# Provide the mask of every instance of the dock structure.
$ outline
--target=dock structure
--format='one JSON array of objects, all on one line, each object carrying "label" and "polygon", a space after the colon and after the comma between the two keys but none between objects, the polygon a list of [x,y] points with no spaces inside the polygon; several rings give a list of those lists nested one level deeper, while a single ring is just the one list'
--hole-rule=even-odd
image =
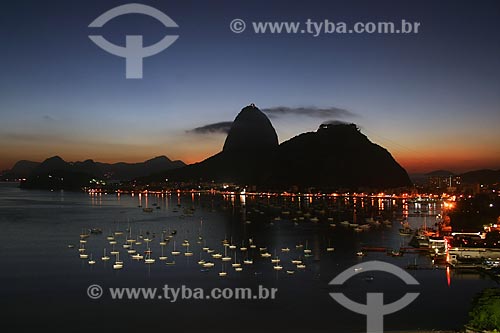
[{"label": "dock structure", "polygon": [[459,247],[455,247],[448,250],[448,258],[448,263],[455,267],[455,266],[465,264],[472,264],[472,262],[481,262],[485,260],[492,259],[500,260],[500,249],[496,248],[477,248]]}]

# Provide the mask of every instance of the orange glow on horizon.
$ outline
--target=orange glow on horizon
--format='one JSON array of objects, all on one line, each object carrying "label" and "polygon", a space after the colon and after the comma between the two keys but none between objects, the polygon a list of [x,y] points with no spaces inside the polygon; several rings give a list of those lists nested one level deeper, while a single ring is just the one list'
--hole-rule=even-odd
[{"label": "orange glow on horizon", "polygon": [[[173,160],[181,160],[187,164],[200,162],[222,150],[223,138],[216,140],[189,140],[185,142],[163,143],[138,145],[128,144],[94,144],[78,143],[66,144],[62,142],[41,142],[34,144],[15,144],[0,146],[0,171],[10,169],[18,160],[28,160],[40,162],[50,157],[57,155],[69,162],[82,161],[89,159],[100,162],[107,163],[127,162],[132,163],[142,162],[163,155]],[[424,173],[440,169],[446,169],[457,173],[480,169],[500,169],[500,156],[494,154],[488,149],[463,149],[448,147],[451,149],[427,151],[425,157],[415,152],[393,152],[392,155],[399,164],[406,169],[409,174]]]}]

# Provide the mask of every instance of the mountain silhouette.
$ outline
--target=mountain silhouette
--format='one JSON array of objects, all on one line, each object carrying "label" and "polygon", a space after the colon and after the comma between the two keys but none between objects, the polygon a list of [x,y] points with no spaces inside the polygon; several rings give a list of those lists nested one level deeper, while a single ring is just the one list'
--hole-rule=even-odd
[{"label": "mountain silhouette", "polygon": [[25,160],[21,160],[17,162],[13,166],[10,170],[6,170],[2,172],[1,179],[22,179],[28,177],[33,171],[40,163],[41,162],[37,162]]},{"label": "mountain silhouette", "polygon": [[312,186],[322,188],[345,188],[349,189],[366,187],[371,188],[390,188],[410,186],[411,182],[407,173],[394,159],[387,150],[372,142],[364,135],[360,131],[355,124],[324,124],[315,132],[301,134],[281,144],[273,168],[272,176],[270,182],[282,187],[288,184],[292,184],[300,186]]},{"label": "mountain silhouette", "polygon": [[67,162],[58,156],[52,156],[41,163],[31,162],[28,164],[32,169],[26,180],[21,183],[22,188],[63,189],[79,189],[84,186],[88,186],[90,180],[94,179],[107,180],[126,181],[145,176],[185,166],[185,163],[181,161],[173,161],[165,156],[161,156],[139,163],[126,163],[122,162],[111,164],[107,163],[95,162],[89,159],[82,162]]},{"label": "mountain silhouette", "polygon": [[210,181],[257,185],[268,188],[287,188],[291,186],[327,188],[359,188],[363,187],[382,188],[411,186],[411,182],[405,170],[398,164],[387,150],[373,143],[353,124],[324,124],[315,132],[301,134],[279,145],[276,133],[269,119],[253,104],[242,109],[235,119],[221,152],[201,162],[168,172],[162,176],[173,180],[191,182],[206,182]]},{"label": "mountain silhouette", "polygon": [[180,169],[170,171],[160,177],[192,182],[205,181],[230,182],[253,184],[260,184],[266,182],[270,176],[271,165],[279,145],[277,134],[268,117],[252,104],[241,110],[233,122],[221,152],[199,163],[192,164]]},{"label": "mountain silhouette", "polygon": [[236,117],[230,129],[225,141],[223,148],[223,152],[254,152],[271,151],[277,148],[279,144],[277,135],[275,130],[267,116],[262,112],[253,104],[241,109],[241,111]]},{"label": "mountain silhouette", "polygon": [[474,184],[496,184],[500,183],[500,170],[483,169],[479,170],[471,171],[461,174],[461,179],[463,183]]},{"label": "mountain silhouette", "polygon": [[450,171],[446,170],[439,169],[441,170],[437,170],[426,173],[425,176],[430,177],[445,177],[454,176],[454,173]]}]

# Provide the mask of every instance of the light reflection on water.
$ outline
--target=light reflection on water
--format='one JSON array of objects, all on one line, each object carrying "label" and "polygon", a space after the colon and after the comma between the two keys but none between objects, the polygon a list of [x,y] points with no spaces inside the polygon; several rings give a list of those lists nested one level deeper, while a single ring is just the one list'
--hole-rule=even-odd
[{"label": "light reflection on water", "polygon": [[[163,327],[168,316],[168,327],[194,331],[219,327],[222,313],[227,331],[235,329],[284,331],[325,330],[337,332],[360,332],[364,330],[364,318],[343,308],[330,298],[328,282],[343,270],[363,260],[382,260],[404,267],[415,262],[430,267],[430,260],[424,255],[406,254],[402,257],[391,257],[383,253],[371,252],[364,258],[357,257],[355,253],[363,246],[387,247],[397,249],[408,244],[409,239],[399,235],[397,217],[406,215],[412,228],[434,224],[436,215],[442,212],[440,205],[430,205],[424,215],[412,214],[418,208],[393,199],[369,198],[262,197],[185,194],[160,195],[96,194],[61,192],[23,191],[9,184],[0,184],[0,251],[2,296],[10,305],[9,315],[20,320],[28,316],[37,319],[23,324],[36,326],[45,321],[55,324],[52,320],[59,309],[64,308],[64,316],[60,317],[57,325],[68,325],[78,320],[83,329],[89,315],[103,328]],[[469,303],[475,293],[486,287],[496,285],[488,278],[478,274],[457,274],[444,268],[409,271],[421,284],[418,290],[422,295],[407,309],[386,317],[386,328],[394,330],[424,328],[433,329],[458,328],[465,322]],[[161,287],[165,284],[206,288],[262,285],[279,288],[278,299],[274,301],[185,301],[173,304],[159,301],[135,301],[89,300],[85,293],[87,286],[94,283],[106,286]],[[177,256],[172,267],[157,260],[153,266],[131,260],[122,247],[128,228],[134,237],[155,237],[150,246],[155,258],[162,252],[159,242],[163,231],[176,233],[177,249],[184,239],[189,240],[193,257]],[[258,247],[248,254],[254,258],[254,264],[237,273],[228,264],[224,269],[229,272],[226,278],[219,278],[220,263],[210,271],[202,272],[197,260],[213,260],[200,248],[207,246],[224,254],[224,238],[241,248],[252,239]],[[385,292],[386,303],[398,299],[409,290],[401,281],[383,273],[374,272],[370,281],[361,273],[339,289],[355,301],[364,302],[367,291]],[[123,271],[113,271],[111,262],[99,261],[103,248],[112,249],[105,237],[117,230],[125,231],[116,246],[124,263]],[[381,214],[394,222],[392,227],[379,227],[359,233],[339,225],[340,220],[361,223],[366,219]],[[89,236],[86,248],[97,262],[92,267],[78,257],[79,234],[87,228],[101,228],[104,234]],[[283,271],[275,271],[268,259],[259,258],[259,247],[267,247],[270,254],[280,256]],[[299,258],[305,261],[306,269],[298,271],[290,261]],[[312,250],[314,256],[305,258],[302,250],[295,248],[300,244]],[[308,218],[300,219],[305,212],[320,219],[316,224]],[[171,261],[173,245],[171,241],[164,249]],[[146,248],[144,243],[135,248],[142,253]],[[145,207],[154,208],[152,213],[142,212]],[[326,252],[328,246],[336,247],[334,252]],[[287,275],[286,270],[296,270],[295,274]],[[237,261],[247,254],[237,253]],[[291,252],[282,252],[281,248],[289,248]],[[76,249],[69,249],[68,244],[74,244]],[[116,315],[125,320],[115,321]],[[140,319],[148,316],[147,323]]]}]

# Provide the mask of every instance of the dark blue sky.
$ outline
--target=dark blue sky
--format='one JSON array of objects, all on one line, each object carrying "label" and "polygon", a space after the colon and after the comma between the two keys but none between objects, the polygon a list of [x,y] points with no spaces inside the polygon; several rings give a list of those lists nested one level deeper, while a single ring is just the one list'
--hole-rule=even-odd
[{"label": "dark blue sky", "polygon": [[[91,158],[104,161],[136,161],[163,154],[190,162],[198,161],[221,149],[224,134],[194,134],[190,129],[213,123],[232,120],[241,108],[252,102],[261,108],[290,107],[342,108],[353,114],[340,120],[356,122],[372,140],[388,148],[409,171],[422,171],[443,167],[458,171],[478,167],[500,167],[500,38],[500,4],[496,1],[306,1],[293,3],[286,1],[140,1],[164,12],[178,24],[179,28],[166,28],[155,19],[142,15],[127,15],[115,18],[99,29],[88,28],[88,24],[104,12],[128,1],[18,1],[5,4],[0,14],[1,69],[0,88],[0,169],[9,167],[18,159],[41,160],[56,153],[68,160]],[[309,18],[316,21],[329,20],[339,22],[417,21],[421,23],[420,34],[400,35],[340,34],[315,36],[304,34],[254,34],[250,26],[253,21],[283,21],[304,22]],[[179,34],[179,39],[162,53],[144,59],[144,78],[140,80],[125,80],[125,60],[102,51],[87,36],[96,32],[116,44],[124,45],[125,34],[143,35],[145,45],[153,44],[167,34]],[[282,142],[304,131],[315,130],[322,121],[332,120],[306,115],[289,114],[271,119]],[[229,24],[234,17],[247,21],[247,30],[239,35],[230,31]]]}]

